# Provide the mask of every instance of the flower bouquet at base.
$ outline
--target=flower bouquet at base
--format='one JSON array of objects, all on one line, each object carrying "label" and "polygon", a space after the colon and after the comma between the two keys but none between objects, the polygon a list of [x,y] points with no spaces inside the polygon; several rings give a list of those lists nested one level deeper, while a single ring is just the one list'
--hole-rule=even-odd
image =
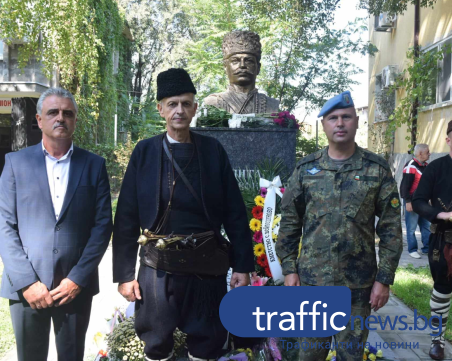
[{"label": "flower bouquet at base", "polygon": [[287,111],[283,111],[278,113],[264,113],[242,114],[231,114],[224,110],[208,105],[202,105],[198,111],[196,123],[197,127],[219,127],[242,128],[280,127],[283,128],[296,129],[300,129],[301,125],[296,119],[294,115]]},{"label": "flower bouquet at base", "polygon": [[[374,361],[378,359],[383,361],[384,360],[382,350],[378,350],[374,347],[370,346],[369,347],[364,349],[363,358],[364,361],[365,361],[369,360]],[[330,350],[326,359],[326,361],[339,361],[337,357],[337,351],[335,350]]]},{"label": "flower bouquet at base", "polygon": [[[220,361],[276,361],[287,360],[282,357],[281,352],[278,347],[279,338],[262,338],[260,342],[256,345],[251,348],[240,348],[232,351],[217,360]],[[297,359],[293,359],[294,361]]]}]

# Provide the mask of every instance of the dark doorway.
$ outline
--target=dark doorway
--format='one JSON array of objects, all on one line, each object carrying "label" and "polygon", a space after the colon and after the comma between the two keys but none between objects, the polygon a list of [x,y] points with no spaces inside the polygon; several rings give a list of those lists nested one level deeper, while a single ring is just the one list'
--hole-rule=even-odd
[{"label": "dark doorway", "polygon": [[0,174],[3,170],[5,159],[5,155],[12,151],[11,144],[11,114],[0,114]]}]

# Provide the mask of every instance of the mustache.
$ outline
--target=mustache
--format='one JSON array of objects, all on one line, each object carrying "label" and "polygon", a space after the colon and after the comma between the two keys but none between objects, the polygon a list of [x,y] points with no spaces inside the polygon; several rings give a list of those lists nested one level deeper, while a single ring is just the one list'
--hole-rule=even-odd
[{"label": "mustache", "polygon": [[56,128],[61,126],[62,127],[63,127],[67,130],[68,129],[65,123],[55,123],[53,127],[53,129],[57,129]]},{"label": "mustache", "polygon": [[235,72],[234,71],[234,75],[245,74],[252,75],[252,72],[245,70],[239,70]]}]

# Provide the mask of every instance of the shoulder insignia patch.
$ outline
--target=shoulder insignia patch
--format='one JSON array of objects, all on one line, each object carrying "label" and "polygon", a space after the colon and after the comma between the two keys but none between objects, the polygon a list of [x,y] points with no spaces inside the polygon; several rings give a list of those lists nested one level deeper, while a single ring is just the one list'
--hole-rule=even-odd
[{"label": "shoulder insignia patch", "polygon": [[312,153],[305,157],[300,160],[297,164],[297,168],[298,168],[302,165],[307,163],[312,162],[321,157],[321,150],[314,153]]},{"label": "shoulder insignia patch", "polygon": [[309,174],[314,175],[320,172],[321,170],[316,168],[315,166],[314,168],[313,168],[309,170],[306,171],[309,173]]},{"label": "shoulder insignia patch", "polygon": [[390,202],[391,202],[391,206],[394,208],[398,208],[400,206],[400,202],[398,198],[397,197],[393,197]]},{"label": "shoulder insignia patch", "polygon": [[385,159],[378,155],[367,150],[364,150],[364,157],[367,159],[380,165],[387,170],[391,170],[390,169],[389,165]]}]

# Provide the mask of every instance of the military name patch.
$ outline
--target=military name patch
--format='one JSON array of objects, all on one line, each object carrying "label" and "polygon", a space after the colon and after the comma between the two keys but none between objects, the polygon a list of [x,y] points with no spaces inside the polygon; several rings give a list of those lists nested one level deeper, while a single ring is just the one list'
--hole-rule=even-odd
[{"label": "military name patch", "polygon": [[354,180],[358,181],[373,182],[378,182],[378,177],[374,176],[367,176],[363,175],[365,176],[354,176]]},{"label": "military name patch", "polygon": [[312,175],[314,175],[320,172],[322,170],[320,170],[315,167],[309,170],[307,170],[308,173]]},{"label": "military name patch", "polygon": [[394,208],[396,208],[400,206],[400,203],[398,198],[395,197],[391,199],[391,206]]}]

